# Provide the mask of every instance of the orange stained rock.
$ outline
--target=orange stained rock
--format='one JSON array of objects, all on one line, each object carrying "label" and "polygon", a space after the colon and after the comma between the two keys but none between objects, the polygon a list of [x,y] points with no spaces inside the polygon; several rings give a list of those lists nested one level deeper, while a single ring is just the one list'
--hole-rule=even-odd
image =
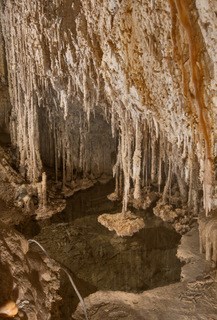
[{"label": "orange stained rock", "polygon": [[183,65],[182,57],[178,56],[177,43],[175,25],[177,21],[176,14],[178,15],[179,20],[183,27],[187,35],[188,45],[189,49],[190,67],[191,75],[195,93],[196,107],[193,109],[193,104],[189,100],[189,110],[191,113],[191,122],[195,115],[198,120],[197,126],[199,133],[200,145],[205,147],[204,171],[203,178],[204,200],[204,205],[207,214],[211,207],[210,203],[212,179],[212,169],[213,157],[211,147],[212,143],[211,138],[211,124],[206,114],[207,110],[204,99],[204,70],[202,62],[202,58],[203,46],[198,31],[196,23],[193,22],[194,18],[191,14],[191,9],[192,1],[188,0],[169,0],[171,10],[172,22],[172,36],[174,44],[174,52],[175,58],[180,59],[182,62],[181,66],[183,77],[184,93],[189,93],[189,90],[186,86],[186,71]]},{"label": "orange stained rock", "polygon": [[18,310],[18,308],[15,302],[11,300],[4,302],[0,307],[0,317],[7,318],[13,318],[16,314],[17,316]]},{"label": "orange stained rock", "polygon": [[210,130],[211,130],[209,122],[205,114],[206,110],[204,99],[204,82],[203,84],[204,73],[201,61],[201,54],[202,50],[200,41],[198,41],[197,32],[195,27],[192,22],[192,18],[189,13],[189,8],[190,2],[187,0],[174,0],[177,10],[180,21],[184,28],[187,34],[188,38],[189,49],[191,64],[191,73],[195,91],[195,95],[197,103],[197,108],[196,112],[198,117],[199,123],[199,128],[202,132],[205,143],[206,149],[206,158],[210,159],[212,158],[211,151]]}]

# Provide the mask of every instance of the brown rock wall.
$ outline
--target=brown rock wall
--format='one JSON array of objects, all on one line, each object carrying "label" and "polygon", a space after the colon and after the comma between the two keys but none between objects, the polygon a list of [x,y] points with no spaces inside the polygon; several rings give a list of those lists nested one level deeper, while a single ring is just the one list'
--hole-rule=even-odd
[{"label": "brown rock wall", "polygon": [[[62,166],[63,176],[73,176],[69,171],[75,168],[84,172],[93,171],[90,162],[100,166],[99,172],[108,171],[113,161],[108,161],[106,168],[101,166],[103,155],[109,157],[115,149],[109,131],[104,133],[109,137],[110,144],[101,144],[102,152],[94,153],[94,148],[88,149],[90,144],[81,128],[91,128],[90,113],[101,114],[111,124],[113,135],[118,136],[119,145],[116,164],[113,169],[116,179],[116,193],[123,194],[123,210],[127,209],[130,187],[134,185],[134,198],[140,200],[141,190],[149,180],[164,188],[164,200],[168,191],[172,178],[177,175],[181,185],[188,184],[188,203],[195,206],[195,195],[203,184],[204,206],[207,212],[212,208],[213,163],[215,136],[216,98],[214,93],[216,86],[216,25],[215,21],[216,9],[215,1],[182,1],[174,0],[164,1],[100,0],[84,1],[66,1],[58,0],[47,3],[43,1],[12,1],[8,0],[2,10],[1,18],[6,46],[11,102],[12,106],[11,129],[13,143],[18,146],[20,153],[20,169],[32,181],[37,180],[41,175],[45,154],[52,157],[57,169]],[[46,153],[42,145],[41,114],[46,114],[46,144],[52,150]],[[100,145],[100,139],[93,138],[95,144]],[[70,131],[70,126],[75,127],[75,132]],[[91,155],[88,159],[86,149]],[[75,141],[79,141],[77,150]]]},{"label": "brown rock wall", "polygon": [[7,70],[5,52],[4,42],[1,24],[0,27],[0,133],[8,133],[9,129],[9,117],[11,105],[10,107],[10,101],[8,89],[7,74]]}]

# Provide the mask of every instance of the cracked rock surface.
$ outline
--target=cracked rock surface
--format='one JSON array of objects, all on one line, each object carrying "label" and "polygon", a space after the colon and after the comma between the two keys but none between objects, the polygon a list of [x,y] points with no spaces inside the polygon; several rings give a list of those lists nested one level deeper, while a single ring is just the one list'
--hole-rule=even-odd
[{"label": "cracked rock surface", "polygon": [[52,262],[29,250],[29,246],[27,240],[17,232],[1,223],[0,246],[0,281],[1,285],[0,304],[0,308],[6,301],[11,300],[15,302],[18,308],[18,314],[15,319],[35,320],[33,319],[42,320],[49,319],[52,312],[54,302],[58,301],[61,297],[57,294],[59,287],[59,267]]}]

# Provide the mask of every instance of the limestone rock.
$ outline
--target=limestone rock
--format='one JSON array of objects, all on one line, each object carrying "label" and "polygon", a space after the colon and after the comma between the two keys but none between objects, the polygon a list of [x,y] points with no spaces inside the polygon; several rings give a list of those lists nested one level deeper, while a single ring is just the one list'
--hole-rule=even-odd
[{"label": "limestone rock", "polygon": [[174,176],[179,177],[180,193],[186,198],[183,185],[187,184],[190,188],[187,194],[189,206],[197,207],[195,199],[199,191],[203,190],[204,207],[207,214],[213,205],[214,168],[213,163],[217,136],[216,125],[217,108],[216,103],[216,47],[216,4],[215,0],[195,1],[181,0],[157,1],[115,1],[85,0],[75,1],[51,0],[48,4],[43,1],[8,0],[1,3],[1,25],[5,44],[4,48],[7,61],[9,91],[11,104],[10,131],[13,145],[18,149],[20,173],[31,182],[40,181],[44,166],[52,167],[57,180],[61,178],[64,186],[73,182],[80,174],[85,178],[91,171],[96,179],[103,173],[110,174],[113,165],[113,173],[116,178],[116,195],[123,197],[123,211],[127,210],[130,190],[133,186],[135,200],[140,199],[142,189],[148,182],[157,183],[165,200]]},{"label": "limestone rock", "polygon": [[98,222],[100,223],[111,231],[115,231],[117,235],[122,237],[125,236],[132,236],[132,235],[145,227],[145,224],[143,218],[137,216],[129,211],[125,213],[107,214],[103,214],[98,217]]},{"label": "limestone rock", "polygon": [[207,218],[202,215],[199,218],[199,229],[200,245],[200,249],[201,253],[205,252],[206,256],[206,260],[211,261],[213,261],[215,267],[217,267],[217,214],[216,211],[213,215]]},{"label": "limestone rock", "polygon": [[[6,313],[6,304],[4,303],[11,301],[9,305],[7,303],[7,313],[13,316],[21,312],[26,319],[48,319],[52,309],[52,304],[60,299],[57,291],[59,288],[59,280],[58,269],[54,263],[48,262],[37,254],[34,254],[28,250],[28,242],[19,234],[1,223],[0,248],[0,279],[1,283],[0,306],[0,314]],[[21,318],[17,316],[19,320]]]}]

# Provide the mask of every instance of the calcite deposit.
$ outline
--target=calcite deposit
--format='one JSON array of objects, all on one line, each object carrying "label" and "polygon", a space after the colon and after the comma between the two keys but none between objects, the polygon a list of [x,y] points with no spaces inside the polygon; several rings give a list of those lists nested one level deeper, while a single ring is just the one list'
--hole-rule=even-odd
[{"label": "calcite deposit", "polygon": [[116,178],[116,193],[123,195],[123,211],[127,211],[129,191],[133,187],[134,199],[141,198],[141,188],[150,183],[158,183],[165,202],[172,182],[178,180],[181,196],[185,196],[185,185],[189,186],[187,194],[189,208],[195,207],[199,201],[198,190],[203,189],[203,202],[207,213],[212,209],[214,177],[214,146],[216,139],[216,23],[216,5],[215,1],[152,1],[70,1],[55,0],[48,3],[43,1],[14,1],[8,0],[1,3],[1,17],[8,71],[8,81],[12,108],[10,122],[10,131],[13,145],[17,147],[20,171],[30,182],[41,180],[44,165],[53,166],[57,180],[60,174],[64,185],[73,183],[79,173],[84,177],[91,174],[98,178],[103,172],[110,173],[114,161],[115,143],[109,128],[110,124],[113,136],[118,143],[116,161],[113,171]]},{"label": "calcite deposit", "polygon": [[199,221],[200,242],[200,249],[201,253],[205,252],[206,256],[206,260],[214,262],[214,266],[217,267],[217,212],[215,212],[212,216],[207,219],[202,215],[200,216]]},{"label": "calcite deposit", "polygon": [[132,235],[145,227],[145,224],[143,218],[137,216],[129,211],[128,211],[124,213],[108,214],[103,214],[98,217],[98,222],[100,223],[111,231],[115,231],[117,235],[122,237],[127,236],[132,236]]},{"label": "calcite deposit", "polygon": [[[120,218],[118,234],[125,235],[121,230],[128,227],[133,220],[139,222],[133,230],[138,232],[144,221],[128,214],[129,210],[143,209],[147,215],[151,211],[170,224],[180,233],[188,231],[200,212],[200,235],[201,251],[206,251],[206,259],[217,261],[216,223],[217,193],[217,8],[217,0],[49,0],[1,0],[0,5],[0,143],[4,145],[0,150],[0,195],[8,205],[14,203],[21,209],[13,219],[22,220],[18,215],[36,214],[38,219],[45,219],[65,208],[65,198],[100,181],[106,181],[113,177],[116,183],[110,199],[122,201],[122,208],[117,216],[102,216],[108,228],[115,224],[116,217]],[[1,219],[11,224],[14,216],[11,212],[7,217],[3,214]],[[133,233],[129,226],[129,235]],[[50,306],[44,312],[50,312]]]}]

